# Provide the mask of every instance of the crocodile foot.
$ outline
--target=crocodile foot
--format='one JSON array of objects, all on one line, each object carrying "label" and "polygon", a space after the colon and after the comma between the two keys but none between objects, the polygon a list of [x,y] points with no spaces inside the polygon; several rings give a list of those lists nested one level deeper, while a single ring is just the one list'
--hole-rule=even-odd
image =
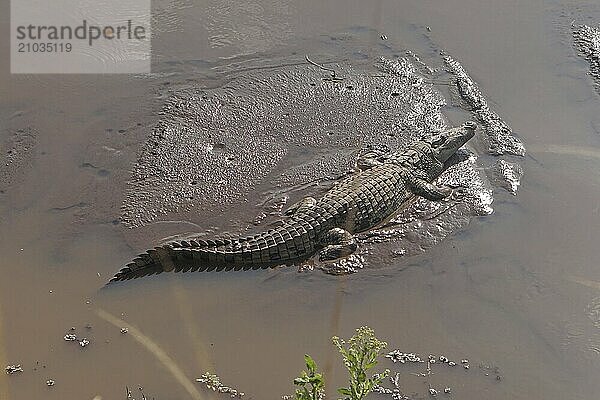
[{"label": "crocodile foot", "polygon": [[330,261],[351,255],[357,248],[357,243],[353,235],[344,229],[338,228],[333,228],[327,232],[321,241],[321,244],[325,246],[319,253],[319,261]]},{"label": "crocodile foot", "polygon": [[450,187],[442,186],[437,186],[407,171],[404,171],[400,174],[403,180],[411,192],[412,192],[416,195],[420,196],[432,201],[436,201],[441,200],[447,197],[452,193],[452,189]]}]

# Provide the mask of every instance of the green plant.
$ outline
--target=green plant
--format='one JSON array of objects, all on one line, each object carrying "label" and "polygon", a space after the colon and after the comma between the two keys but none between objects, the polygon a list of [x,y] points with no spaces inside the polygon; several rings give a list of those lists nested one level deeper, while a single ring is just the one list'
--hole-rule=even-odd
[{"label": "green plant", "polygon": [[342,339],[336,336],[332,337],[332,341],[342,355],[344,364],[349,372],[349,387],[338,388],[338,393],[344,396],[344,400],[360,400],[364,398],[389,375],[389,370],[386,370],[382,373],[376,373],[371,377],[367,376],[368,371],[377,365],[377,358],[382,354],[382,350],[387,347],[387,343],[379,340],[375,335],[373,329],[365,326],[357,329],[355,335],[348,340],[348,346],[346,349],[346,342]]},{"label": "green plant", "polygon": [[293,382],[298,387],[295,392],[295,400],[321,400],[324,395],[324,380],[322,374],[317,372],[317,367],[315,361],[308,355],[304,355],[307,371],[302,371],[299,377],[295,378]]}]

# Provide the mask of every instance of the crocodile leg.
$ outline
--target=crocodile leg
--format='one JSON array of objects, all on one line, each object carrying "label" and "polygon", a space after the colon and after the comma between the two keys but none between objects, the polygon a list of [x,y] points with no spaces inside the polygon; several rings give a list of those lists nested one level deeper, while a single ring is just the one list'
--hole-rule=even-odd
[{"label": "crocodile leg", "polygon": [[321,240],[321,245],[326,246],[319,252],[319,261],[328,261],[348,256],[354,252],[357,248],[357,244],[353,235],[349,232],[340,228],[334,228],[326,232]]},{"label": "crocodile leg", "polygon": [[447,187],[439,187],[428,182],[426,180],[416,176],[407,171],[404,171],[400,174],[403,180],[411,191],[414,194],[425,198],[429,200],[434,201],[440,200],[446,197],[451,194],[451,189]]},{"label": "crocodile leg", "polygon": [[370,149],[365,152],[359,155],[357,160],[356,165],[359,169],[364,171],[373,167],[377,165],[382,165],[385,157],[388,153],[388,151],[381,149]]},{"label": "crocodile leg", "polygon": [[307,211],[313,208],[317,202],[313,197],[306,197],[294,204],[284,211],[284,215],[290,216],[295,214],[301,212]]}]

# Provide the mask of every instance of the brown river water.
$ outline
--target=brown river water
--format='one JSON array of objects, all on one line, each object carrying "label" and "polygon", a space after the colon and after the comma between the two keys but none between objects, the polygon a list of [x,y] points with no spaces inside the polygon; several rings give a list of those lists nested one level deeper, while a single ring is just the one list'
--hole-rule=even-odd
[{"label": "brown river water", "polygon": [[[452,389],[451,399],[596,399],[600,390],[600,96],[588,74],[588,62],[577,54],[572,35],[572,22],[597,26],[600,23],[600,4],[597,1],[160,1],[153,2],[153,73],[148,75],[11,75],[8,57],[0,59],[0,365],[21,364],[24,371],[16,374],[0,374],[0,399],[126,399],[126,385],[140,398],[138,387],[151,399],[217,399],[227,395],[213,393],[195,381],[204,371],[216,372],[226,384],[246,392],[245,399],[277,399],[293,392],[292,380],[304,366],[302,355],[309,352],[326,373],[328,398],[343,384],[345,371],[330,341],[332,334],[349,337],[358,326],[370,325],[391,349],[469,360],[471,368],[435,366],[432,376],[411,376],[425,367],[385,363],[384,366],[400,373],[400,385],[412,398],[428,398],[428,386]],[[257,182],[238,177],[239,192],[206,192],[207,204],[180,207],[179,193],[165,188],[162,197],[137,197],[136,186],[128,183],[149,135],[160,121],[168,96],[210,88],[223,91],[223,97],[245,86],[232,79],[241,76],[255,76],[262,92],[245,93],[248,109],[239,104],[239,115],[223,123],[252,125],[253,108],[266,105],[277,94],[293,92],[293,73],[268,94],[270,74],[276,68],[306,68],[305,54],[348,67],[371,65],[380,57],[405,57],[407,48],[425,61],[442,65],[440,49],[459,61],[477,83],[492,109],[504,118],[528,150],[524,157],[506,157],[521,166],[524,173],[517,195],[494,189],[493,213],[480,213],[459,225],[448,236],[411,257],[370,257],[356,274],[333,276],[317,270],[300,273],[295,268],[229,273],[164,274],[102,289],[105,282],[136,254],[174,234],[241,230],[265,210],[265,194],[274,186],[298,188],[292,174],[279,181],[252,174],[282,154],[263,142],[269,153],[249,173]],[[468,119],[470,114],[451,100],[447,79],[436,87],[450,105],[440,107],[448,122]],[[299,150],[269,168],[287,168],[306,162],[306,154]],[[7,1],[0,6],[0,28],[8,33],[10,21]],[[347,114],[361,128],[361,115],[382,115],[386,113],[350,109]],[[91,342],[84,348],[62,339],[68,332]],[[320,109],[308,101],[301,125]],[[323,147],[325,171],[335,160],[326,161],[333,144]],[[184,150],[179,155],[193,169],[195,162]],[[2,54],[9,54],[8,36],[0,44]]]}]

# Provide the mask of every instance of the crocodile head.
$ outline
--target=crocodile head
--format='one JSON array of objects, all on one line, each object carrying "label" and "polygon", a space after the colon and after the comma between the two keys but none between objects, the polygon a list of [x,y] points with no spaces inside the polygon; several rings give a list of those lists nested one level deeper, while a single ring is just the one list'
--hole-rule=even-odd
[{"label": "crocodile head", "polygon": [[425,140],[431,149],[432,155],[443,164],[461,147],[474,136],[475,130],[477,126],[475,122],[469,121],[459,127],[454,128],[435,135]]}]

